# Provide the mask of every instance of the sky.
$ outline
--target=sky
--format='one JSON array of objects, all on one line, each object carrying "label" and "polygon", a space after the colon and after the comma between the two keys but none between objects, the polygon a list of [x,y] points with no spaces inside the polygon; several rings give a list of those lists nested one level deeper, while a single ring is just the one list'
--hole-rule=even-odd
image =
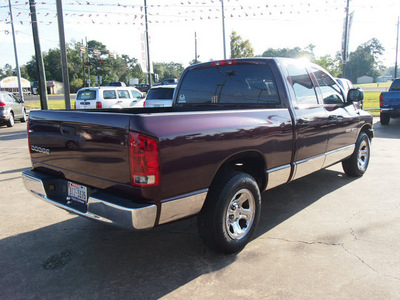
[{"label": "sky", "polygon": [[[226,47],[227,59],[230,54],[230,35],[234,30],[245,40],[249,40],[254,49],[255,55],[260,55],[269,48],[304,48],[311,44],[315,45],[314,52],[317,57],[328,55],[334,56],[341,48],[346,4],[346,0],[223,0]],[[224,58],[222,15],[222,0],[147,0],[148,24],[150,39],[150,57],[153,62],[172,62],[181,63],[185,66],[195,58],[195,33],[197,37],[197,52],[199,61],[219,60]],[[119,55],[125,54],[140,60],[142,56],[142,36],[145,31],[144,0],[62,0],[66,43],[89,40],[96,40],[106,45],[107,49]],[[394,66],[398,17],[400,13],[400,0],[349,0],[349,12],[354,12],[350,34],[349,49],[354,52],[357,47],[373,38],[377,38],[385,49],[382,59],[385,66]],[[11,0],[15,28],[18,60],[21,66],[31,59],[34,54],[32,31],[28,0]],[[59,37],[55,0],[40,0],[36,5],[40,41],[42,53],[59,46]],[[0,69],[6,64],[16,66],[9,11],[9,0],[0,0]]]}]

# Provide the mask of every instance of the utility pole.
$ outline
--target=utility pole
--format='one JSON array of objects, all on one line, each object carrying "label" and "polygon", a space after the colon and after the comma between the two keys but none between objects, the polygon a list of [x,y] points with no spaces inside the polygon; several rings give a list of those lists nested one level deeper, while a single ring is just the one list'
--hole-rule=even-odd
[{"label": "utility pole", "polygon": [[22,89],[21,78],[20,69],[18,61],[17,48],[16,41],[14,24],[13,19],[13,15],[12,11],[11,0],[9,0],[9,6],[11,22],[12,31],[13,39],[14,49],[16,64],[17,75],[18,85],[18,89],[20,97],[20,100],[23,101],[24,99],[24,97]]},{"label": "utility pole", "polygon": [[197,64],[198,60],[197,61],[198,56],[197,51],[197,34],[195,31],[195,56],[194,63]]},{"label": "utility pole", "polygon": [[59,35],[61,55],[61,60],[62,74],[64,90],[65,106],[66,109],[71,109],[70,94],[69,76],[68,71],[68,66],[66,49],[65,38],[64,28],[63,15],[62,4],[61,0],[56,0],[57,12]]},{"label": "utility pole", "polygon": [[400,19],[398,16],[397,29],[397,34],[396,47],[396,51],[395,66],[394,79],[398,78],[397,77],[398,58],[398,53],[399,37],[399,19]]},{"label": "utility pole", "polygon": [[225,31],[225,25],[224,8],[224,4],[223,0],[221,0],[222,10],[222,19],[223,35],[223,45],[224,59],[226,59],[226,48]]},{"label": "utility pole", "polygon": [[342,63],[343,71],[342,69],[343,78],[345,78],[345,67],[347,62],[348,56],[348,39],[349,21],[349,1],[351,0],[347,0],[346,9],[345,26],[344,31],[344,35],[343,40],[344,38],[343,45]]},{"label": "utility pole", "polygon": [[39,88],[41,107],[42,110],[48,110],[48,105],[47,86],[44,67],[43,59],[40,45],[38,27],[37,25],[36,6],[35,0],[29,0],[29,3],[31,15],[32,30],[34,42],[37,70],[38,76]]},{"label": "utility pole", "polygon": [[146,45],[147,49],[146,53],[147,57],[147,67],[148,79],[148,83],[151,87],[152,83],[151,72],[150,59],[149,40],[148,23],[147,6],[147,2],[148,1],[144,0],[145,17],[146,41]]}]

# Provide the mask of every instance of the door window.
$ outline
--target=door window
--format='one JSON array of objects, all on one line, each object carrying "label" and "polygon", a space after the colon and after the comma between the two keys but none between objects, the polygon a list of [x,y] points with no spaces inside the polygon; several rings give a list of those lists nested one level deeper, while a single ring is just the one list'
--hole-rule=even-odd
[{"label": "door window", "polygon": [[317,81],[321,92],[324,104],[340,104],[344,102],[340,87],[338,85],[329,75],[321,70],[315,68],[311,68],[311,70]]},{"label": "door window", "polygon": [[291,63],[287,65],[287,68],[292,86],[295,93],[298,104],[318,104],[316,93],[312,82],[310,77],[305,67]]}]

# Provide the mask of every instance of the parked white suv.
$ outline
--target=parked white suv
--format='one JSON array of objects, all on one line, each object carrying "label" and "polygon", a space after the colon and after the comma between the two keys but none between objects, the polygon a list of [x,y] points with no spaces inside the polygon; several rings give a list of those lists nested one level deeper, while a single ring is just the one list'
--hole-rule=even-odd
[{"label": "parked white suv", "polygon": [[122,108],[139,107],[143,107],[144,96],[139,90],[133,87],[128,87],[103,86],[99,87],[82,88],[78,91],[75,100],[75,109],[90,109],[113,108]]}]

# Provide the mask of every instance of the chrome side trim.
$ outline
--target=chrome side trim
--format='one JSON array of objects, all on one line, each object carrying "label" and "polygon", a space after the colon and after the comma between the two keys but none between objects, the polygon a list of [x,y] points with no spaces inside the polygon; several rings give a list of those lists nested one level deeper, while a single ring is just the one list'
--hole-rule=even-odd
[{"label": "chrome side trim", "polygon": [[350,156],[351,156],[354,151],[355,147],[355,145],[352,145],[348,146],[328,152],[327,151],[325,161],[323,167],[324,168],[325,168],[342,160]]},{"label": "chrome side trim", "polygon": [[288,182],[290,176],[291,170],[291,165],[289,164],[287,165],[281,166],[273,169],[267,170],[268,180],[266,190],[273,188],[280,185]]},{"label": "chrome side trim", "polygon": [[295,171],[294,173],[293,180],[297,179],[310,174],[321,169],[324,163],[325,159],[325,154],[323,154],[317,156],[302,160],[294,163],[295,167]]},{"label": "chrome side trim", "polygon": [[198,191],[172,198],[163,200],[161,203],[161,212],[160,217],[159,224],[163,224],[194,215],[200,212],[202,208],[205,201],[207,195],[208,189],[204,189]]},{"label": "chrome side trim", "polygon": [[106,199],[100,199],[92,197],[89,197],[87,207],[87,211],[85,213],[68,206],[49,198],[45,188],[44,182],[45,180],[31,171],[24,171],[22,174],[23,182],[27,190],[35,196],[47,202],[72,213],[94,220],[110,224],[129,229],[146,229],[154,227],[157,214],[157,208],[155,204],[143,205],[133,208],[120,206],[106,201]]}]

